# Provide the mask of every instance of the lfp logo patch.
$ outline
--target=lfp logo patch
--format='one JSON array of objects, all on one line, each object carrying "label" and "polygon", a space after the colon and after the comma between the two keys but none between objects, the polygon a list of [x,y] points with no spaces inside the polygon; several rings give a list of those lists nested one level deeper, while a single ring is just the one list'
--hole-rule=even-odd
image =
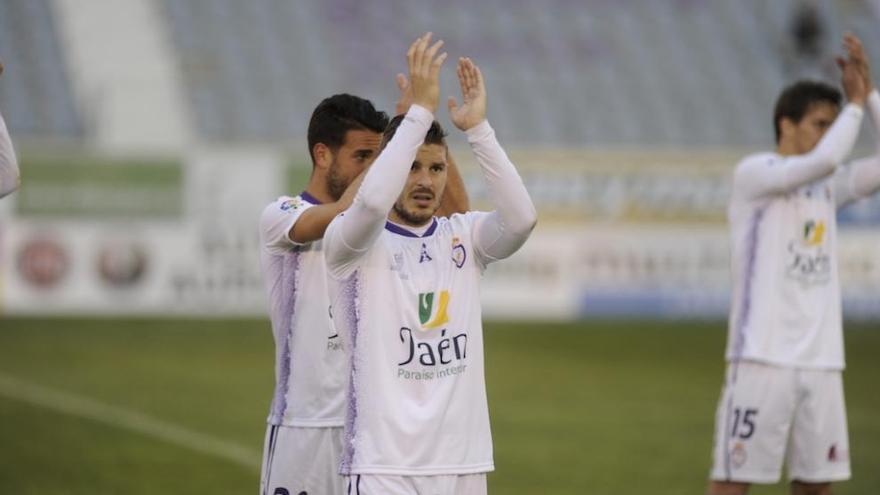
[{"label": "lfp logo patch", "polygon": [[302,204],[302,200],[299,198],[292,198],[281,203],[280,208],[282,211],[286,211],[298,209]]},{"label": "lfp logo patch", "polygon": [[449,322],[447,311],[450,296],[448,290],[442,290],[435,302],[435,292],[423,293],[419,294],[419,316],[423,331],[439,328]]}]

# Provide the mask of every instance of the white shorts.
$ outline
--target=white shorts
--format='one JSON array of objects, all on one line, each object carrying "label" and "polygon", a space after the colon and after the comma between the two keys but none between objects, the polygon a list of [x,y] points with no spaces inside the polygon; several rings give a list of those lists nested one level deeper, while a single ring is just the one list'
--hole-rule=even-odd
[{"label": "white shorts", "polygon": [[789,368],[748,361],[728,363],[725,384],[716,414],[713,469],[710,476],[711,480],[751,483],[776,483],[780,480],[782,464],[785,459],[789,479],[811,483],[833,482],[850,478],[849,448],[841,371]]},{"label": "white shorts", "polygon": [[367,474],[361,475],[355,474],[346,477],[346,488],[345,495],[487,495],[487,479],[485,473],[463,475],[410,476],[378,475]]},{"label": "white shorts", "polygon": [[268,425],[266,436],[261,477],[260,495],[336,495],[344,493],[344,479],[339,473],[339,467],[342,454],[343,427],[293,427],[274,425]]}]

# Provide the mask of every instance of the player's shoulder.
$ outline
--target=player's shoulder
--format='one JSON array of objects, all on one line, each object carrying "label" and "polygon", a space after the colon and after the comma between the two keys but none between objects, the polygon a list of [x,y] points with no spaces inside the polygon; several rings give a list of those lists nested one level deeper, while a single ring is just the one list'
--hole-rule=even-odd
[{"label": "player's shoulder", "polygon": [[747,155],[740,160],[736,166],[736,170],[757,166],[768,167],[775,165],[779,162],[780,157],[777,153],[769,151],[764,151],[762,152],[758,152]]}]

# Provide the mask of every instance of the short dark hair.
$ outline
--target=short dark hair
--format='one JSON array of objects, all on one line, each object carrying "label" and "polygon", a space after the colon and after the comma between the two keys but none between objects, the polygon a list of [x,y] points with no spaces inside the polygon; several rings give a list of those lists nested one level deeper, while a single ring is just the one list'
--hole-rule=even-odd
[{"label": "short dark hair", "polygon": [[310,156],[314,162],[313,150],[316,144],[322,143],[335,151],[344,144],[346,133],[351,130],[364,130],[382,133],[388,124],[388,115],[384,112],[378,111],[370,101],[350,94],[336,94],[321,101],[311,115],[308,130],[308,143]]},{"label": "short dark hair", "polygon": [[777,144],[781,136],[781,129],[780,122],[782,118],[788,118],[796,123],[800,121],[814,103],[826,102],[839,107],[842,99],[841,92],[836,88],[826,83],[808,80],[801,80],[785,88],[777,99],[774,110],[774,126]]},{"label": "short dark hair", "polygon": [[[432,123],[424,139],[424,144],[436,144],[446,146],[445,138],[447,135],[441,125],[435,119]],[[403,113],[392,118],[385,130],[380,148],[383,149],[392,138],[403,121],[405,117]]]}]

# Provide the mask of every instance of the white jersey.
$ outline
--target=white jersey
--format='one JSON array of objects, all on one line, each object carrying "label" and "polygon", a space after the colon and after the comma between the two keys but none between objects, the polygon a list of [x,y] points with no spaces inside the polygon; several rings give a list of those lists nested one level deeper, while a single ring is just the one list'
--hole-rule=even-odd
[{"label": "white jersey", "polygon": [[308,427],[342,426],[344,422],[345,387],[347,379],[347,365],[341,342],[330,321],[327,293],[326,268],[323,257],[321,240],[305,244],[295,244],[289,237],[289,232],[301,214],[319,201],[306,193],[293,197],[283,196],[265,208],[261,218],[261,262],[264,280],[270,303],[270,315],[276,348],[276,384],[268,422],[277,425]]},{"label": "white jersey", "polygon": [[463,474],[493,470],[492,446],[483,367],[483,342],[479,286],[484,264],[472,247],[472,225],[482,213],[471,213],[435,220],[422,237],[390,223],[375,245],[357,264],[357,272],[339,286],[333,306],[334,321],[353,356],[349,401],[348,450],[343,461],[350,473],[417,475]]},{"label": "white jersey", "polygon": [[836,211],[838,206],[862,194],[853,183],[853,176],[876,174],[874,161],[847,167],[837,167],[852,148],[861,123],[862,111],[858,106],[847,105],[814,151],[806,155],[784,156],[769,152],[747,156],[736,168],[728,213],[731,232],[732,298],[726,358],[730,360],[750,360],[786,366],[826,369],[842,369],[844,365],[840,285],[838,277]]},{"label": "white jersey", "polygon": [[510,256],[525,242],[536,221],[536,212],[518,174],[497,142],[487,121],[466,132],[485,177],[496,208],[493,212],[471,212],[434,220],[416,231],[386,222],[386,216],[402,189],[433,115],[414,104],[391,140],[369,170],[351,207],[331,222],[325,234],[325,258],[330,269],[333,318],[351,356],[345,447],[341,474],[365,474],[421,476],[483,473],[494,469],[484,375],[483,342],[479,284],[486,264]]},{"label": "white jersey", "polygon": [[6,196],[17,189],[20,181],[18,164],[13,146],[9,133],[2,115],[0,115],[0,197]]}]

